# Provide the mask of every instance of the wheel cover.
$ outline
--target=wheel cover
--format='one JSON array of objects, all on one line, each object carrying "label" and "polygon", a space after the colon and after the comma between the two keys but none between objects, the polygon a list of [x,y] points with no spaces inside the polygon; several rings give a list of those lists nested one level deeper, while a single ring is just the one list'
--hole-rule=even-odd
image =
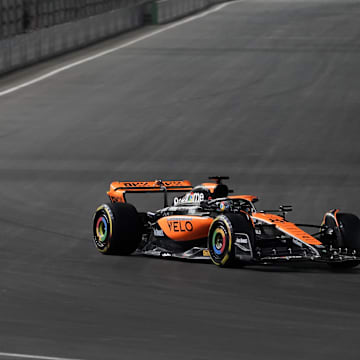
[{"label": "wheel cover", "polygon": [[214,252],[218,255],[222,255],[225,249],[226,243],[226,235],[223,229],[221,228],[216,228],[213,234],[212,239],[212,247]]},{"label": "wheel cover", "polygon": [[96,234],[100,242],[105,242],[108,235],[108,225],[106,220],[104,216],[102,216],[98,218],[96,225]]},{"label": "wheel cover", "polygon": [[107,205],[101,205],[97,210],[95,214],[93,229],[94,239],[95,244],[97,248],[100,252],[105,252],[109,249],[112,235],[112,213]]}]

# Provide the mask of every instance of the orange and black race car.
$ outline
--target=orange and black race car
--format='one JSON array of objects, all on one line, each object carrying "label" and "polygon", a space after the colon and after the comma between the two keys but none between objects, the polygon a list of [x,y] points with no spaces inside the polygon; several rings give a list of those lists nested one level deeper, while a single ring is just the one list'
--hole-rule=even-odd
[{"label": "orange and black race car", "polygon": [[[291,206],[280,206],[279,210],[257,210],[254,204],[258,199],[251,195],[229,195],[230,191],[223,181],[229,177],[209,177],[212,181],[193,187],[188,180],[174,181],[143,181],[113,182],[107,194],[111,201],[98,207],[94,216],[93,227],[94,243],[99,252],[106,254],[129,255],[133,253],[163,257],[173,257],[187,259],[211,259],[213,263],[219,266],[230,266],[236,262],[240,264],[265,264],[281,262],[309,260],[328,263],[332,267],[340,269],[354,267],[360,264],[360,219],[355,215],[332,210],[325,214],[321,225],[296,224],[286,220],[286,213],[292,210]],[[162,192],[164,197],[164,207],[155,212],[138,212],[135,207],[127,202],[126,193],[150,193]],[[171,205],[167,204],[171,193],[181,194],[171,199]],[[316,233],[311,233],[304,230],[313,228]]]}]

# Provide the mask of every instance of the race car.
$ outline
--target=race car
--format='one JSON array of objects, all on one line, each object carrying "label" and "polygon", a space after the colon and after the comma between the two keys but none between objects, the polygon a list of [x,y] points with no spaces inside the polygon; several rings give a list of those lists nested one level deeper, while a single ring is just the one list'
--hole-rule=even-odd
[{"label": "race car", "polygon": [[[294,261],[313,261],[324,262],[336,269],[352,268],[360,264],[360,220],[356,215],[341,212],[337,209],[328,211],[324,216],[321,225],[297,224],[286,220],[286,214],[292,210],[292,206],[280,206],[278,210],[257,210],[254,204],[259,200],[255,195],[229,195],[233,193],[223,181],[230,179],[225,176],[208,177],[210,181],[193,187],[188,180],[178,180],[132,181],[112,182],[108,194],[110,202],[99,206],[94,214],[93,225],[93,235],[94,243],[98,251],[104,254],[130,255],[134,253],[152,256],[198,260],[211,260],[216,266],[225,267],[234,265],[269,264]],[[127,202],[126,195],[130,193],[156,193],[163,192],[163,207],[157,211],[138,212],[135,207]],[[172,198],[169,205],[169,198],[173,193],[180,195]],[[313,234],[303,229],[314,229]]]}]

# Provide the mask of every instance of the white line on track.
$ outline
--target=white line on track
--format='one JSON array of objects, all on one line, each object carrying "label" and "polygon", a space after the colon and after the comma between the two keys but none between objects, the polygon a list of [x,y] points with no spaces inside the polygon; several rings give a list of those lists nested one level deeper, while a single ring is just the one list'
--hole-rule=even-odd
[{"label": "white line on track", "polygon": [[174,28],[207,16],[213,13],[217,12],[231,4],[245,1],[243,0],[234,0],[234,1],[223,3],[212,8],[199,14],[191,16],[156,30],[120,45],[98,53],[94,55],[85,58],[71,63],[49,72],[45,74],[35,78],[31,80],[20,84],[7,89],[0,92],[0,97],[1,97],[37,83],[54,76],[60,73],[75,67],[99,58],[107,55],[142,41]]},{"label": "white line on track", "polygon": [[35,355],[23,354],[13,353],[0,352],[0,357],[10,358],[25,359],[44,360],[79,360],[81,359],[77,359],[58,357],[43,356]]}]

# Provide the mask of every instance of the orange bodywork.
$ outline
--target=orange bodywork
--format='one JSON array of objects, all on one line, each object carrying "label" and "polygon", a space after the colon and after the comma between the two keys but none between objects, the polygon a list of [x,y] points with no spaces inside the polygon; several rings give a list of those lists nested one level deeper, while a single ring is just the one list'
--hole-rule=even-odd
[{"label": "orange bodywork", "polygon": [[209,217],[190,216],[180,215],[173,215],[175,216],[170,216],[159,219],[158,223],[161,228],[166,236],[173,240],[178,241],[188,241],[195,240],[207,237],[209,229],[213,219]]},{"label": "orange bodywork", "polygon": [[214,183],[202,183],[201,185],[207,188],[210,192],[210,193],[214,193],[215,190],[218,184]]},{"label": "orange bodywork", "polygon": [[107,193],[112,203],[113,202],[121,202],[125,203],[125,196],[124,198],[125,191],[117,190],[111,190],[107,192]]},{"label": "orange bodywork", "polygon": [[285,233],[310,245],[322,245],[322,243],[298,227],[293,223],[289,222],[285,220],[280,216],[272,214],[257,213],[253,213],[251,218],[263,221],[268,224],[273,224],[280,230]]},{"label": "orange bodywork", "polygon": [[246,200],[250,202],[254,202],[258,201],[258,197],[253,195],[231,195],[233,196],[228,196],[229,199],[234,199],[234,200],[238,199],[242,200],[240,199]]},{"label": "orange bodywork", "polygon": [[164,191],[164,187],[168,192],[182,192],[191,191],[192,187],[191,183],[187,180],[172,180],[168,181],[162,181],[161,183],[158,181],[135,181],[115,182],[111,182],[110,189],[107,193],[109,197],[112,202],[126,202],[125,194],[129,192],[135,192],[139,193],[144,192],[159,192]]}]

